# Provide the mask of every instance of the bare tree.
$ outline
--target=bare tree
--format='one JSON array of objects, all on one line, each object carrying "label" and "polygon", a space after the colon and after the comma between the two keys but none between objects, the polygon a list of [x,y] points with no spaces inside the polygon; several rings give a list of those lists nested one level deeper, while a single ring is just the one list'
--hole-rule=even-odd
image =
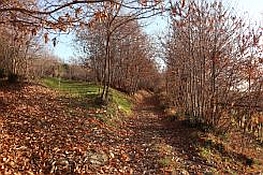
[{"label": "bare tree", "polygon": [[[259,88],[258,77],[255,81],[255,72],[260,72],[257,67],[259,66],[259,55],[255,54],[261,52],[258,43],[261,37],[261,32],[255,28],[253,29],[243,20],[232,13],[230,9],[225,8],[222,3],[218,2],[208,3],[204,1],[190,1],[182,11],[180,17],[171,15],[171,31],[165,44],[166,50],[166,60],[167,64],[166,77],[167,81],[166,86],[166,91],[172,96],[171,103],[176,106],[181,113],[185,114],[191,119],[207,123],[219,127],[227,127],[231,126],[232,116],[231,111],[240,111],[232,106],[240,106],[240,100],[243,93],[247,94],[246,104],[242,104],[248,107],[249,112],[240,116],[245,116],[245,125],[249,125],[253,106],[258,106],[252,102],[257,102],[252,95],[255,92],[260,93],[260,91],[252,89],[252,84],[256,83]],[[227,110],[227,115],[224,114]]]}]

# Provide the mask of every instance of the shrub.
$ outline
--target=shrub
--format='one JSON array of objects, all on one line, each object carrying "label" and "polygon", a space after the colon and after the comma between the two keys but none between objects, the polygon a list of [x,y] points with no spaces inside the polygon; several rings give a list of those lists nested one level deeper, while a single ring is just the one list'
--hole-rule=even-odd
[{"label": "shrub", "polygon": [[4,78],[5,76],[5,72],[3,68],[0,68],[0,78]]},{"label": "shrub", "polygon": [[18,75],[13,73],[9,73],[8,78],[8,82],[10,83],[14,83],[18,82]]}]

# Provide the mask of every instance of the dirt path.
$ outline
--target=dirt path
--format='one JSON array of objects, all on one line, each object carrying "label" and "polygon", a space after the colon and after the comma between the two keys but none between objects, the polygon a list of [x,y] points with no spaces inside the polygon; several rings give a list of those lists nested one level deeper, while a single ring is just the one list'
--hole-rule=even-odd
[{"label": "dirt path", "polygon": [[[96,118],[94,111],[87,110],[78,106],[72,106],[69,99],[62,98],[52,91],[43,87],[32,85],[28,85],[9,89],[0,89],[1,106],[0,111],[0,136],[1,140],[0,145],[0,174],[72,174],[76,175],[85,174],[117,174],[133,174],[138,175],[147,174],[151,175],[160,174],[189,174],[193,163],[187,155],[193,154],[190,150],[191,146],[188,136],[192,131],[182,128],[180,123],[176,123],[169,124],[161,112],[156,109],[156,100],[151,96],[146,97],[143,101],[136,106],[134,110],[134,115],[121,118],[121,124],[116,127],[111,127]],[[201,172],[202,166],[199,167]],[[195,170],[191,172],[199,172]]]},{"label": "dirt path", "polygon": [[[163,115],[156,109],[156,100],[151,96],[144,99],[141,103],[137,105],[133,116],[121,118],[122,124],[116,127],[111,127],[96,118],[94,111],[87,110],[78,106],[72,106],[69,99],[62,98],[52,91],[41,86],[27,85],[10,89],[1,89],[0,94],[1,101],[0,116],[0,136],[1,140],[0,145],[0,174],[72,174],[76,175],[85,174],[117,174],[134,174],[138,175],[147,174],[167,174],[182,172],[186,175],[184,156],[188,159],[186,150],[189,146],[187,136],[183,137],[176,137],[180,133],[187,134],[186,131],[182,131],[178,125],[173,123],[170,128],[163,119]],[[183,167],[180,162],[184,162]]]},{"label": "dirt path", "polygon": [[[141,155],[131,161],[135,169],[134,174],[195,174],[199,172],[202,174],[208,172],[210,167],[203,162],[196,154],[191,138],[192,130],[186,127],[179,121],[169,121],[160,110],[157,109],[158,103],[156,99],[152,96],[148,96],[140,103],[139,103],[135,109],[135,113],[129,120],[125,127],[134,133],[133,137],[128,137],[132,146],[142,153]],[[129,153],[131,157],[135,156]]]},{"label": "dirt path", "polygon": [[[97,112],[78,105],[74,106],[71,99],[63,98],[56,93],[46,88],[34,85],[23,86],[5,89],[0,89],[0,174],[32,174],[43,175],[47,174],[66,175],[127,175],[131,174],[138,175],[164,175],[213,174],[217,172],[219,174],[231,174],[232,171],[238,174],[247,174],[242,168],[243,164],[235,160],[242,160],[237,154],[224,147],[222,148],[220,144],[216,144],[210,140],[208,147],[203,153],[210,157],[210,162],[201,158],[197,149],[198,142],[207,143],[195,134],[197,130],[185,126],[182,120],[171,121],[159,110],[157,100],[151,95],[145,96],[140,103],[138,103],[134,109],[134,115],[129,117],[119,116],[120,122],[113,127],[97,118]],[[258,170],[249,174],[260,174],[255,172],[261,172],[260,156],[253,156],[259,160],[253,162],[258,165]],[[261,149],[257,149],[257,155],[262,155]],[[225,169],[230,171],[225,172]]]},{"label": "dirt path", "polygon": [[[260,163],[262,153],[260,148],[253,148],[253,146],[246,152],[251,153],[245,156],[236,149],[231,148],[218,142],[214,142],[219,138],[215,138],[212,142],[211,138],[207,138],[208,131],[205,133],[201,132],[195,128],[192,128],[186,125],[184,120],[172,120],[163,114],[158,108],[158,103],[154,96],[149,96],[136,106],[134,116],[130,117],[128,122],[125,126],[127,130],[133,131],[135,137],[129,137],[131,142],[137,150],[142,150],[141,156],[131,162],[134,170],[134,174],[169,174],[173,175],[204,174],[258,174],[262,173],[262,167]],[[249,165],[249,158],[252,154],[253,151],[256,155],[253,161],[253,166]],[[239,148],[242,143],[238,143],[237,140],[229,143],[235,143]],[[202,157],[204,155],[206,159]]]}]

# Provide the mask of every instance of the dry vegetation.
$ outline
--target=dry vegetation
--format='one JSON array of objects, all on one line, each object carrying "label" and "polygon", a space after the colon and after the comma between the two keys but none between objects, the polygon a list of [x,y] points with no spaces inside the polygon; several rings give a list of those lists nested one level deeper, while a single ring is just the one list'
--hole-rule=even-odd
[{"label": "dry vegetation", "polygon": [[[146,0],[135,2],[131,0],[103,1],[49,0],[41,1],[33,0],[27,1],[8,0],[0,2],[0,168],[0,174],[216,174],[262,174],[263,162],[262,158],[263,124],[263,88],[262,27],[258,24],[253,25],[221,2],[216,1],[190,0],[166,1]],[[146,19],[159,14],[167,15],[170,19],[166,36],[158,43],[145,33],[140,19]],[[51,53],[51,46],[56,47],[59,41],[59,35],[71,32],[79,56],[65,63]],[[165,68],[160,71],[156,60],[158,56],[163,58]],[[136,105],[132,109],[132,101]]]},{"label": "dry vegetation", "polygon": [[176,15],[171,18],[171,26],[172,30],[167,36],[167,38],[163,45],[165,52],[165,60],[167,64],[167,69],[164,74],[165,80],[163,87],[165,89],[161,96],[167,101],[165,103],[176,108],[178,115],[185,115],[188,119],[198,123],[202,123],[216,127],[222,130],[228,130],[234,127],[243,128],[244,132],[252,132],[262,141],[263,129],[261,120],[263,113],[263,92],[262,88],[263,82],[262,46],[260,42],[262,38],[262,31],[258,25],[250,26],[246,20],[234,14],[220,2],[209,3],[204,1],[201,2],[193,1],[187,4],[182,10],[183,15],[180,19]]},{"label": "dry vegetation", "polygon": [[218,133],[189,125],[185,119],[172,120],[162,113],[154,96],[144,91],[137,94],[137,104],[134,108],[133,114],[128,117],[116,112],[113,117],[110,109],[102,109],[92,106],[92,100],[73,97],[69,98],[68,94],[58,92],[39,85],[29,84],[20,84],[15,86],[0,87],[1,107],[1,134],[0,132],[1,142],[0,156],[1,174],[92,174],[96,173],[103,174],[190,174],[203,173],[220,174],[255,174],[262,173],[263,158],[262,154],[263,148],[249,137],[241,134],[239,130],[234,130],[230,133]]}]

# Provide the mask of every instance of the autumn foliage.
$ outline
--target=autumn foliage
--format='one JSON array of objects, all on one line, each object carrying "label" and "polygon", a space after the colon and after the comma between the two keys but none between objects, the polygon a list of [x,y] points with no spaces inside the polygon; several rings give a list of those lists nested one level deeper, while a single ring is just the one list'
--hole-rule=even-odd
[{"label": "autumn foliage", "polygon": [[[262,140],[262,122],[258,122],[261,119],[263,106],[262,79],[263,75],[262,68],[262,46],[260,42],[262,39],[262,31],[257,25],[249,26],[248,22],[232,13],[229,9],[225,8],[221,2],[216,2],[210,3],[203,1],[199,2],[191,1],[182,9],[180,17],[172,12],[171,17],[171,32],[167,35],[167,39],[163,45],[166,49],[165,56],[165,60],[167,64],[167,68],[165,72],[166,82],[165,87],[169,104],[177,107],[177,110],[180,115],[185,115],[194,122],[199,122],[214,126],[223,130],[229,130],[235,127],[241,127],[246,131],[254,133],[258,138]],[[257,120],[257,122],[252,121]]]},{"label": "autumn foliage", "polygon": [[[262,149],[258,146],[263,140],[263,86],[262,27],[243,16],[238,15],[221,1],[189,0],[164,1],[160,0],[39,0],[1,0],[0,5],[0,174],[94,174],[94,172],[102,174],[185,174],[185,168],[191,173],[208,174],[216,169],[218,174],[229,174],[231,169],[240,174],[252,173],[257,174],[263,172],[257,165],[262,167]],[[143,20],[157,15],[168,16],[169,27],[164,37],[159,37],[162,43],[158,46],[152,36],[145,34]],[[84,95],[81,99],[72,95],[64,96],[41,85],[35,85],[44,77],[50,77],[55,83],[58,79],[60,89],[62,79],[81,80],[75,84],[82,84],[81,91],[78,86],[72,86],[69,93],[79,89]],[[64,62],[51,53],[60,41],[58,36],[68,33],[74,39],[73,43],[78,52],[76,57]],[[123,107],[117,103],[111,110],[111,102],[115,100],[111,92],[117,92],[112,88],[141,98],[133,109],[135,114],[127,119],[121,111]],[[87,108],[92,103],[89,94],[83,86],[95,83],[99,90],[95,100],[97,108]],[[105,117],[106,113],[116,120],[106,121]],[[158,64],[156,59],[163,56],[164,63]],[[214,133],[231,138],[215,138]],[[159,100],[164,110],[160,112]],[[24,80],[28,83],[17,83]],[[129,105],[129,115],[132,110]],[[157,92],[160,98],[156,99]],[[68,81],[73,85],[73,81]]]}]

